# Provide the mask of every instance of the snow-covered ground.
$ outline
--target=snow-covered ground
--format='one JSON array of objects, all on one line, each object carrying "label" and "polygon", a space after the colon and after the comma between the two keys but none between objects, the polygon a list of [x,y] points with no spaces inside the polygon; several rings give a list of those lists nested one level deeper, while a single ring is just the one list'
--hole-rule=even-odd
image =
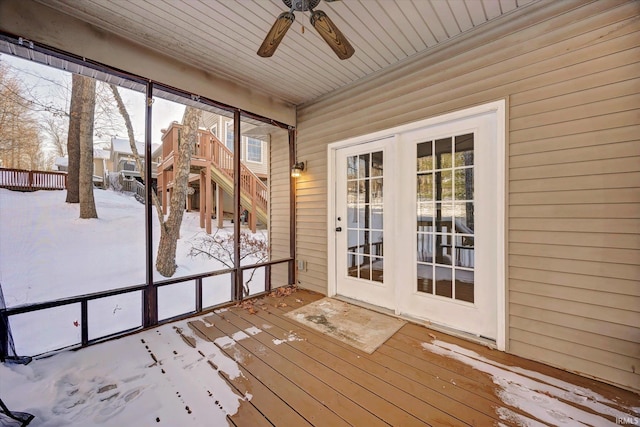
[{"label": "snow-covered ground", "polygon": [[[99,219],[79,220],[79,206],[65,203],[66,191],[42,191],[23,193],[0,189],[0,282],[7,307],[144,284],[146,279],[145,266],[145,207],[130,196],[108,190],[96,190],[94,194]],[[75,304],[42,311],[11,316],[10,320],[17,351],[21,355],[34,355],[80,342],[80,304]],[[89,339],[97,338],[141,325],[141,292],[139,291],[89,302]],[[199,226],[199,213],[187,212],[184,217],[176,256],[177,270],[173,278],[218,270],[226,268],[220,261],[203,257],[190,257],[189,252],[195,239],[205,234]],[[195,281],[191,281],[158,288],[159,319],[169,318],[195,309]],[[203,306],[210,306],[231,300],[231,283],[229,274],[203,279]],[[264,269],[258,269],[251,283],[251,294],[264,290]],[[160,234],[158,222],[153,209],[153,234],[154,249],[158,244]],[[220,234],[232,233],[233,225],[228,222]],[[166,279],[155,271],[155,281]]]}]

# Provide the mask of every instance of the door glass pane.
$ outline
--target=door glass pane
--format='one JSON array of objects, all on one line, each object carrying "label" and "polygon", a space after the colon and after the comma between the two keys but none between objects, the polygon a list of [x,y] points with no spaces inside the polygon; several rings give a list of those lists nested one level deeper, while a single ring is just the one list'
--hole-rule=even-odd
[{"label": "door glass pane", "polygon": [[383,225],[384,211],[383,207],[384,199],[383,185],[384,181],[384,151],[378,151],[347,157],[347,207],[348,211],[347,228],[347,274],[351,277],[379,282],[383,282]]},{"label": "door glass pane", "polygon": [[351,180],[352,179],[356,179],[357,177],[357,166],[358,168],[357,156],[351,156],[347,158],[347,179]]},{"label": "door glass pane", "polygon": [[433,173],[426,174],[418,175],[417,180],[417,195],[419,203],[424,202],[433,201]]},{"label": "door glass pane", "polygon": [[368,154],[362,154],[359,156],[358,169],[358,177],[361,178],[366,178],[370,176],[370,168],[369,161],[370,155]]},{"label": "door glass pane", "polygon": [[360,278],[363,279],[369,280],[370,278],[370,271],[371,273],[370,264],[370,257],[368,256],[364,256],[361,258],[362,262],[360,266]]},{"label": "door glass pane", "polygon": [[446,169],[452,167],[452,138],[443,138],[435,141],[435,169]]},{"label": "door glass pane", "polygon": [[433,269],[432,265],[426,265],[418,262],[417,269],[417,291],[426,293],[433,294]]},{"label": "door glass pane", "polygon": [[417,245],[417,291],[467,302],[474,303],[474,230],[475,226],[474,213],[474,134],[464,134],[417,145],[416,195]]},{"label": "door glass pane", "polygon": [[455,165],[456,167],[473,165],[474,157],[473,153],[474,145],[474,134],[467,134],[465,135],[456,136],[455,141]]},{"label": "door glass pane", "polygon": [[474,272],[467,270],[455,269],[455,276],[456,277],[455,284],[455,299],[472,303],[474,302]]},{"label": "door glass pane", "polygon": [[382,283],[383,281],[383,257],[371,257],[371,280]]},{"label": "door glass pane", "polygon": [[371,177],[383,176],[383,151],[379,151],[371,154]]},{"label": "door glass pane", "polygon": [[452,170],[444,170],[446,171],[435,172],[435,184],[436,200],[453,200],[452,183]]},{"label": "door glass pane", "polygon": [[381,231],[372,231],[371,234],[371,248],[370,253],[373,255],[382,256],[383,254],[383,242],[382,238],[383,234]]},{"label": "door glass pane", "polygon": [[451,298],[452,296],[452,269],[447,267],[441,267],[435,266],[435,280],[436,284],[435,289],[435,295]]},{"label": "door glass pane", "polygon": [[433,256],[434,234],[430,233],[418,233],[417,252],[417,260],[420,262],[424,262],[433,263]]},{"label": "door glass pane", "polygon": [[466,168],[462,169],[456,169],[455,173],[454,190],[455,200],[473,200],[474,194],[474,185],[473,168]]},{"label": "door glass pane", "polygon": [[420,172],[425,171],[429,171],[433,170],[433,160],[432,145],[432,141],[428,141],[417,145],[417,171]]}]

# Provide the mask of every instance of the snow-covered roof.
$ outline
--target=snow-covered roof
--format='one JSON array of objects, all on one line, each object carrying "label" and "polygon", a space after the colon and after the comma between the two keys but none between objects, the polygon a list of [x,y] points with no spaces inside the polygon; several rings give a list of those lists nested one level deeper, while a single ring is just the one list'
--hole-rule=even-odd
[{"label": "snow-covered roof", "polygon": [[[112,138],[111,143],[111,151],[114,153],[118,152],[128,154],[133,154],[131,148],[130,143],[128,139]],[[139,153],[144,153],[145,146],[144,142],[136,141],[136,147]]]},{"label": "snow-covered roof", "polygon": [[103,149],[94,148],[94,158],[103,159],[109,159],[110,157],[111,152],[109,150]]},{"label": "snow-covered roof", "polygon": [[55,166],[66,167],[68,166],[68,157],[56,157],[54,163]]}]

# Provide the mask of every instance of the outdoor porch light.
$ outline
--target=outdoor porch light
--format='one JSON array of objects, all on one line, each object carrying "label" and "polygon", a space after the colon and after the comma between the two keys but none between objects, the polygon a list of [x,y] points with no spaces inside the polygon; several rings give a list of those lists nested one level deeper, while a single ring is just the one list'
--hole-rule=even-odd
[{"label": "outdoor porch light", "polygon": [[305,168],[305,162],[297,162],[292,166],[291,171],[291,177],[296,178],[300,177],[302,172]]}]

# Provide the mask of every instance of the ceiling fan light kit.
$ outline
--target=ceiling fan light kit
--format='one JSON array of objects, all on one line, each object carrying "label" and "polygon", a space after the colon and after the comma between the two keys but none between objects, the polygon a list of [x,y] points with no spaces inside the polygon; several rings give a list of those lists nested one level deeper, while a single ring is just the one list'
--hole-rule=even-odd
[{"label": "ceiling fan light kit", "polygon": [[283,0],[283,3],[291,9],[287,12],[280,14],[271,28],[257,52],[260,57],[271,57],[274,53],[288,30],[295,20],[294,11],[311,11],[310,23],[336,54],[342,60],[350,58],[355,51],[347,39],[324,12],[319,10],[313,10],[322,0]]}]

